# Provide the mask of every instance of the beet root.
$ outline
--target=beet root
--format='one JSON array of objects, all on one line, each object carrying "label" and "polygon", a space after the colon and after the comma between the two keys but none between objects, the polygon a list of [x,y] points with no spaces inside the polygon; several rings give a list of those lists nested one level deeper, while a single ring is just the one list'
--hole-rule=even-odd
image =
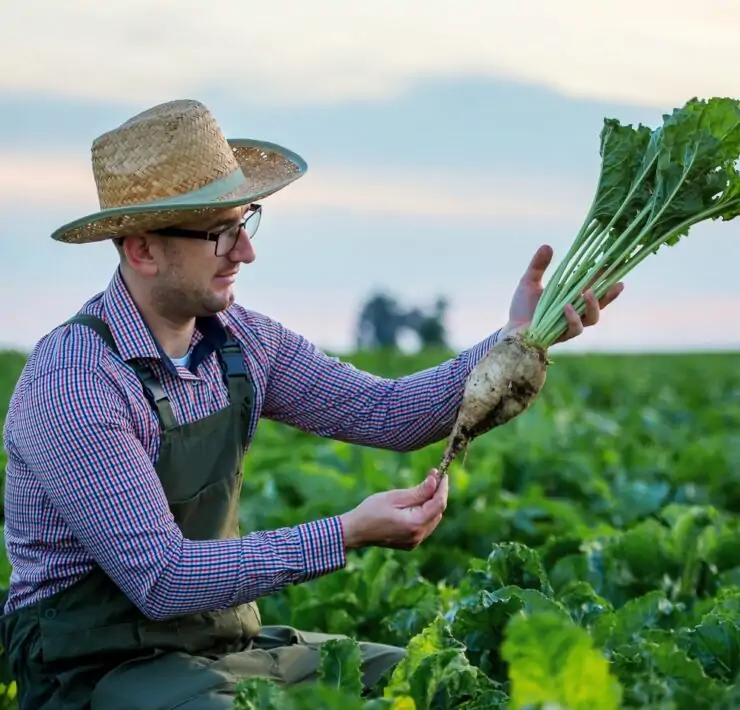
[{"label": "beet root", "polygon": [[518,332],[499,341],[478,363],[467,378],[461,403],[438,470],[438,479],[445,475],[451,463],[477,437],[512,420],[526,410],[536,398],[544,385],[549,362],[546,350],[529,342]]}]

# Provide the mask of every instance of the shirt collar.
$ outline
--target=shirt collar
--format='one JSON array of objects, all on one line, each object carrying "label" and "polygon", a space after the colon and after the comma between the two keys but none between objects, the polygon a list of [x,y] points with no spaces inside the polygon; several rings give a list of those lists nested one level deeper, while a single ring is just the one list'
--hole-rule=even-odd
[{"label": "shirt collar", "polygon": [[[147,359],[160,360],[171,373],[177,375],[177,370],[170,358],[166,355],[146,324],[124,281],[118,266],[103,296],[103,305],[106,319],[119,352],[124,360]],[[220,314],[196,319],[196,325],[190,345],[192,352],[190,368],[193,372],[201,362],[226,342],[225,318]]]}]

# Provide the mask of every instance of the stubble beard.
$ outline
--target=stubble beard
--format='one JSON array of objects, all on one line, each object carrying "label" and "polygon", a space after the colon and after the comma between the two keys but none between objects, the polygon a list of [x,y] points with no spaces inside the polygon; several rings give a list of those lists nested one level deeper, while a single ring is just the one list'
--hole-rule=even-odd
[{"label": "stubble beard", "polygon": [[152,296],[160,312],[174,318],[181,319],[189,319],[195,317],[204,317],[214,315],[227,309],[232,305],[235,299],[232,291],[216,293],[207,289],[190,286],[185,283],[176,268],[172,267],[160,284],[154,287]]}]

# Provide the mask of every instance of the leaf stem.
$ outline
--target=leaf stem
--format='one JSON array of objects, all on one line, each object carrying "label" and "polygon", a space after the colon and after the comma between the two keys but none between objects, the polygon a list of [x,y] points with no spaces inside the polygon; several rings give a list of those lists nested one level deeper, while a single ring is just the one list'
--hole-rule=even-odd
[{"label": "leaf stem", "polygon": [[[617,222],[624,214],[649,173],[657,162],[658,154],[656,152],[634,180],[628,192],[619,208],[595,238],[596,229],[592,229],[593,220],[592,215],[598,202],[598,194],[594,199],[589,213],[590,217],[584,224],[565,258],[556,272],[558,278],[564,273],[566,264],[577,251],[590,242],[589,248],[585,250],[589,258],[603,242]],[[581,265],[578,269],[574,267],[564,283],[560,283],[553,277],[544,290],[540,300],[544,300],[544,305],[540,308],[536,308],[528,330],[537,341],[537,333],[542,331],[561,316],[565,304],[568,300],[562,302],[562,305],[555,306],[556,296],[566,289],[572,293],[573,289],[568,287],[575,281],[580,282],[587,277],[579,278],[585,269],[586,275],[590,275],[593,270],[583,256]],[[549,325],[543,326],[545,322]],[[598,226],[599,221],[595,220]]]},{"label": "leaf stem", "polygon": [[[599,258],[594,258],[593,263],[585,265],[585,269],[579,274],[580,278],[575,279],[560,291],[558,301],[554,303],[540,323],[531,329],[533,337],[542,344],[548,343],[545,334],[562,318],[566,323],[563,311],[566,304],[572,303],[578,311],[579,305],[585,309],[585,303],[581,295],[583,291],[594,278],[595,274],[606,265],[606,270],[593,285],[594,292],[598,299],[602,294],[597,293],[599,282],[607,277],[611,269],[615,268],[644,237],[649,225],[642,227],[627,249],[623,249],[621,254],[609,265],[610,257],[640,225],[650,212],[651,205],[647,204],[630,224]],[[594,249],[602,247],[605,239],[595,244]],[[602,232],[600,236],[604,237],[608,233]]]},{"label": "leaf stem", "polygon": [[[537,323],[542,314],[546,312],[557,293],[561,278],[566,271],[571,261],[576,262],[580,257],[579,252],[589,244],[589,241],[595,232],[600,229],[600,225],[598,221],[591,219],[581,230],[574,241],[565,257],[561,262],[543,290],[543,292],[535,308],[532,323]],[[575,270],[575,265],[570,269]]]},{"label": "leaf stem", "polygon": [[[740,209],[740,196],[725,202],[718,202],[715,206],[685,220],[660,236],[651,240],[633,255],[625,260],[620,260],[608,268],[602,279],[595,287],[594,292],[597,299],[602,297],[612,286],[621,280],[646,258],[652,254],[662,245],[692,226],[708,219],[715,219],[723,213],[735,209]],[[537,343],[544,347],[550,347],[567,329],[567,321],[561,313],[559,318],[553,323],[548,324],[547,329],[541,329],[530,335]],[[581,298],[580,303],[574,305],[579,315],[583,315],[585,308],[585,302]],[[649,227],[648,226],[639,233],[638,238],[643,238]],[[633,241],[632,249],[638,240]]]}]

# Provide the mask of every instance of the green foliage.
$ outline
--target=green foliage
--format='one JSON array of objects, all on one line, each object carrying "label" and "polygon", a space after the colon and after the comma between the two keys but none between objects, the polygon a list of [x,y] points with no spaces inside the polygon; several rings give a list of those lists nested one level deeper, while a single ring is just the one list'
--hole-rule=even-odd
[{"label": "green foliage", "polygon": [[[487,436],[450,470],[450,500],[444,520],[431,539],[412,553],[374,549],[351,553],[346,569],[260,600],[264,621],[347,635],[322,647],[319,681],[286,689],[263,679],[244,679],[233,709],[422,710],[482,710],[612,708],[655,710],[728,710],[740,706],[740,471],[740,355],[643,356],[556,356],[541,396],[525,414]],[[267,421],[262,422],[245,464],[242,522],[245,532],[294,524],[345,511],[374,491],[417,483],[439,459],[443,442],[406,455],[326,441]],[[361,691],[361,639],[405,646],[406,658],[371,692]],[[357,355],[354,363],[383,375],[398,376],[438,363],[446,354],[437,350],[410,359],[393,352]],[[23,361],[6,362],[7,382],[16,378]],[[0,558],[5,584],[10,569]]]},{"label": "green foliage", "polygon": [[543,611],[527,615],[516,615],[507,626],[507,638],[502,646],[502,654],[508,665],[508,674],[511,681],[511,702],[509,706],[513,710],[551,703],[574,710],[615,710],[620,707],[622,691],[620,684],[611,674],[607,659],[595,649],[592,640],[586,631],[561,615]]},{"label": "green foliage", "polygon": [[362,656],[358,644],[351,639],[332,639],[321,645],[321,659],[319,671],[319,679],[321,683],[359,695],[363,689],[361,669]]}]

